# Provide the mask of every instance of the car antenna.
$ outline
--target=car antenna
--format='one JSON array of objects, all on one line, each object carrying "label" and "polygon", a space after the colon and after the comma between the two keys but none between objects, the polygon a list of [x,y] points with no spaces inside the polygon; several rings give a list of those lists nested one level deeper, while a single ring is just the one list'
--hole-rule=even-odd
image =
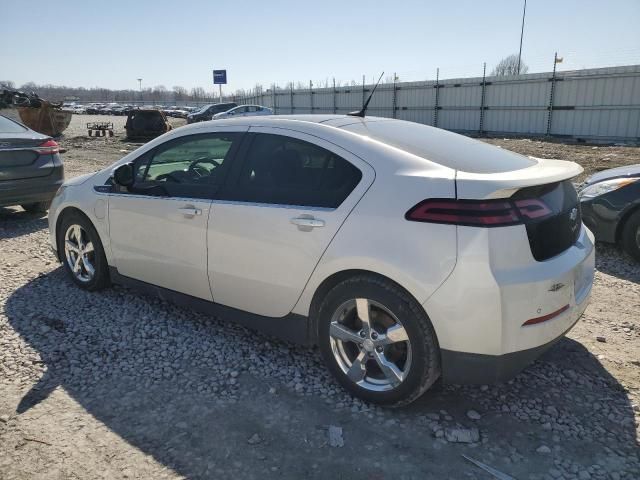
[{"label": "car antenna", "polygon": [[369,103],[373,96],[377,87],[381,80],[383,75],[384,75],[384,72],[382,72],[378,80],[366,101],[365,101],[361,110],[348,113],[347,115],[352,116],[354,116],[364,118],[368,107]]}]

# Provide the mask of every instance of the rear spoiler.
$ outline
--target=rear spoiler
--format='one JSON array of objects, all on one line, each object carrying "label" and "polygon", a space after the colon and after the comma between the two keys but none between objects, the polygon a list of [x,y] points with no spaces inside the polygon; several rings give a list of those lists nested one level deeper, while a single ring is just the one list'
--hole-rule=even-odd
[{"label": "rear spoiler", "polygon": [[522,188],[558,182],[570,179],[582,173],[584,169],[579,165],[573,162],[560,160],[529,157],[537,164],[522,169],[496,173],[472,173],[461,171],[456,171],[456,198],[461,199],[482,199],[505,198],[509,197],[518,190]]}]

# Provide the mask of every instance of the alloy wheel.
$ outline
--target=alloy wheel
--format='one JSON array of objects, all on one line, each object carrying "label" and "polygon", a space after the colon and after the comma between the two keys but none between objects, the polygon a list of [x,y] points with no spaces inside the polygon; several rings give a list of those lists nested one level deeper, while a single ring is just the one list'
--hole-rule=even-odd
[{"label": "alloy wheel", "polygon": [[386,307],[378,302],[363,297],[346,301],[335,311],[330,324],[329,337],[334,358],[342,371],[351,381],[365,389],[373,391],[387,391],[397,388],[406,378],[411,366],[411,346],[407,332],[396,316]]},{"label": "alloy wheel", "polygon": [[93,244],[90,240],[86,231],[79,224],[71,224],[68,228],[65,234],[64,241],[64,248],[66,261],[73,275],[79,280],[83,282],[88,282],[92,280],[95,274],[95,253]]}]

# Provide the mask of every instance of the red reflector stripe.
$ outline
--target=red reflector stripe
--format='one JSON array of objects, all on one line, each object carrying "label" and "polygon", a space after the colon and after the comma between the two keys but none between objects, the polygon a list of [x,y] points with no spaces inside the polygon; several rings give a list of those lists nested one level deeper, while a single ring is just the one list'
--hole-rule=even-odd
[{"label": "red reflector stripe", "polygon": [[524,322],[522,326],[532,325],[535,324],[542,323],[551,319],[559,315],[569,309],[570,305],[565,305],[565,306],[549,314],[539,317],[533,318]]}]

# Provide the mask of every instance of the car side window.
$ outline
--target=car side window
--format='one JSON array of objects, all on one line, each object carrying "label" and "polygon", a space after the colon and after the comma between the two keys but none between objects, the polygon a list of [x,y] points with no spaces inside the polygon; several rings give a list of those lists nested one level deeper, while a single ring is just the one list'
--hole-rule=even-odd
[{"label": "car side window", "polygon": [[245,161],[239,179],[237,192],[233,199],[249,202],[316,207],[337,208],[347,197],[362,178],[362,172],[346,160],[330,151],[311,143],[282,135],[264,134],[255,134],[245,157]]},{"label": "car side window", "polygon": [[210,198],[223,181],[225,172],[228,168],[229,160],[241,134],[233,132],[191,135],[171,141],[142,156],[134,164],[135,183],[131,189],[131,193],[193,198]]}]

